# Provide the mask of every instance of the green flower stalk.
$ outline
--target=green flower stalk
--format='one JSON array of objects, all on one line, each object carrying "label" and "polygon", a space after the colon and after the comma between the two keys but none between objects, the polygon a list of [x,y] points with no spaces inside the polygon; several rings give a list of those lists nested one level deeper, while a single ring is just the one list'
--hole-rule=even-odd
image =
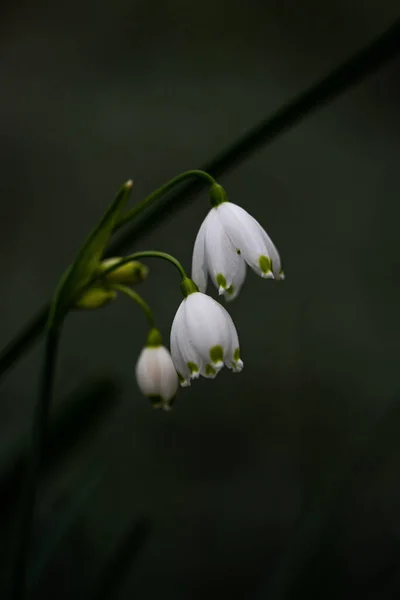
[{"label": "green flower stalk", "polygon": [[[237,372],[242,370],[237,331],[229,313],[218,303],[204,293],[207,271],[223,293],[235,297],[244,280],[245,262],[266,277],[282,278],[279,255],[261,226],[245,211],[228,202],[225,190],[206,172],[193,169],[177,176],[153,192],[139,204],[124,213],[134,183],[130,179],[121,187],[115,199],[83,245],[76,259],[62,277],[53,299],[46,328],[47,332],[42,380],[35,415],[26,481],[12,582],[12,600],[26,599],[26,574],[38,476],[44,448],[55,373],[57,351],[62,324],[69,313],[75,309],[98,309],[116,301],[120,295],[126,295],[143,310],[149,327],[147,341],[138,358],[135,368],[136,379],[141,392],[151,399],[153,407],[169,410],[176,395],[180,380],[182,387],[200,375],[213,379],[224,365]],[[193,177],[201,178],[209,183],[209,194],[213,208],[201,227],[196,240],[192,268],[192,279],[188,278],[182,264],[173,256],[164,252],[152,250],[142,250],[128,256],[103,259],[112,234],[135,219],[174,187]],[[156,328],[154,316],[148,304],[132,287],[146,280],[149,268],[138,261],[149,258],[156,258],[171,263],[178,271],[184,298],[173,320],[170,339],[172,353],[163,345],[160,331]]]}]

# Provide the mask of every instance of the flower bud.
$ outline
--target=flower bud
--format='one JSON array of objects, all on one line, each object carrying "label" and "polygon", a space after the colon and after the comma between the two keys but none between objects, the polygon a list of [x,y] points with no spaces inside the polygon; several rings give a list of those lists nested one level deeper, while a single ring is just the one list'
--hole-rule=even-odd
[{"label": "flower bud", "polygon": [[[136,284],[146,279],[148,272],[148,267],[145,265],[137,261],[131,261],[126,263],[105,275],[105,280],[112,283],[129,284]],[[119,262],[122,258],[118,257],[113,257],[108,259],[103,260],[100,265],[100,274]]]},{"label": "flower bud", "polygon": [[136,377],[138,385],[142,393],[150,399],[154,408],[161,408],[165,410],[169,410],[174,399],[179,385],[178,378],[170,353],[162,344],[161,336],[157,329],[152,329],[149,334],[147,344],[143,349],[136,364]]},{"label": "flower bud", "polygon": [[93,309],[100,308],[104,306],[116,298],[117,295],[115,291],[99,286],[93,286],[84,292],[75,304],[75,308],[82,309]]}]

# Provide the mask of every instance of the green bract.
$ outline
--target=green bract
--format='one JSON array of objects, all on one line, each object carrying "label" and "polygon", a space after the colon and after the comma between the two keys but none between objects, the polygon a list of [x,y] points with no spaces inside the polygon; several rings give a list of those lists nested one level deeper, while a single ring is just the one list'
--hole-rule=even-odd
[{"label": "green bract", "polygon": [[112,232],[128,199],[133,184],[131,179],[124,184],[111,205],[97,226],[88,237],[77,257],[75,261],[68,269],[62,278],[51,304],[48,326],[56,326],[61,323],[67,312],[75,303],[77,297],[96,275],[99,270],[100,261],[110,238]]}]

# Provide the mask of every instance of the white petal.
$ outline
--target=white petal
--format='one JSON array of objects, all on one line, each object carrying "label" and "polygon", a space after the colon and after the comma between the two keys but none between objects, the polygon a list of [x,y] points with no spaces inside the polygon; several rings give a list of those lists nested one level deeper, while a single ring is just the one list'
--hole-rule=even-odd
[{"label": "white petal", "polygon": [[206,262],[208,271],[215,285],[221,294],[232,285],[237,272],[240,267],[241,257],[232,243],[226,231],[221,222],[218,208],[213,208],[209,214],[205,236],[205,242]]},{"label": "white petal", "polygon": [[136,365],[136,376],[139,387],[144,395],[149,396],[159,396],[163,401],[167,402],[175,396],[178,386],[178,377],[171,357],[168,351],[164,346],[158,347],[147,347],[142,350]]},{"label": "white petal", "polygon": [[149,353],[149,348],[143,348],[137,361],[135,370],[137,382],[142,393],[147,396],[154,395],[158,395],[157,384],[157,373],[154,367],[155,365],[152,355],[154,351]]},{"label": "white petal", "polygon": [[207,287],[207,269],[205,251],[205,236],[208,225],[207,225],[211,210],[202,223],[198,232],[194,245],[192,261],[192,272],[191,277],[198,287],[201,292],[205,292]]},{"label": "white petal", "polygon": [[239,249],[244,259],[257,274],[265,278],[273,278],[273,272],[260,268],[260,261],[261,257],[266,257],[266,259],[271,259],[267,242],[265,237],[266,233],[258,222],[246,211],[240,207],[230,202],[224,202],[219,206],[220,216],[222,222],[234,246]]},{"label": "white petal", "polygon": [[229,331],[229,343],[226,350],[224,358],[225,365],[229,368],[236,372],[240,372],[243,367],[243,363],[240,357],[239,341],[237,331],[233,321],[230,315],[223,306],[220,306],[226,323],[226,327]]},{"label": "white petal", "polygon": [[185,387],[190,385],[190,371],[184,358],[181,351],[181,340],[185,339],[187,335],[184,317],[185,307],[185,300],[183,300],[180,305],[175,316],[171,327],[170,338],[171,355],[175,368],[183,380],[181,382],[181,386]]},{"label": "white petal", "polygon": [[210,354],[210,350],[216,346],[221,346],[224,355],[229,346],[230,342],[230,331],[227,325],[221,310],[222,306],[210,297],[199,292],[190,294],[186,300],[186,306],[185,321],[190,345],[194,348],[197,354],[198,360],[201,359],[201,374],[207,375],[207,365],[211,365],[217,372],[223,365],[223,361],[216,360],[212,360]]},{"label": "white petal", "polygon": [[160,372],[160,397],[165,401],[169,401],[175,397],[179,384],[177,373],[170,354],[164,346],[159,347],[158,357]]},{"label": "white petal", "polygon": [[272,271],[275,279],[280,280],[284,280],[284,275],[282,269],[280,256],[276,247],[267,233],[262,227],[263,236],[268,249],[269,257],[271,259],[272,267]]},{"label": "white petal", "polygon": [[233,278],[231,286],[228,290],[225,290],[223,294],[226,301],[231,301],[235,299],[239,293],[243,284],[245,280],[246,274],[246,263],[240,254],[239,259],[240,259],[237,270]]},{"label": "white petal", "polygon": [[184,301],[183,319],[184,325],[181,331],[185,331],[185,335],[180,336],[179,341],[181,355],[190,373],[190,379],[197,379],[200,375],[204,366],[204,361],[202,356],[192,342],[191,337],[190,330],[188,326],[188,304],[187,297]]},{"label": "white petal", "polygon": [[[181,303],[171,329],[171,353],[174,347],[173,356],[175,364],[180,366],[177,370],[184,380],[181,384],[184,387],[190,385],[190,380],[198,378],[205,367],[205,363],[202,356],[193,344],[191,340],[190,332],[187,325],[188,319],[187,315],[188,309],[187,298]],[[188,296],[191,297],[193,293]]]}]

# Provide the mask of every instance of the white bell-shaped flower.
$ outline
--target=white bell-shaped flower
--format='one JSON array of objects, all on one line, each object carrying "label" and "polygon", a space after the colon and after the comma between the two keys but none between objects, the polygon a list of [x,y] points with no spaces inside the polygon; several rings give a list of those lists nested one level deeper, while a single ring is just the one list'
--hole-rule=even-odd
[{"label": "white bell-shaped flower", "polygon": [[208,274],[221,294],[229,301],[235,298],[244,282],[246,273],[246,263],[259,275],[264,278],[273,278],[279,280],[284,278],[278,251],[266,232],[256,220],[244,209],[228,201],[222,201],[211,209],[201,226],[195,240],[192,263],[192,278],[202,292],[206,291]]},{"label": "white bell-shaped flower", "polygon": [[172,402],[177,392],[179,385],[178,376],[169,351],[161,343],[161,337],[157,330],[151,330],[148,339],[152,341],[142,350],[136,365],[136,377],[139,388],[144,395],[150,398],[154,407],[169,410]]},{"label": "white bell-shaped flower", "polygon": [[224,365],[237,372],[242,370],[243,364],[240,358],[238,335],[234,324],[229,314],[220,304],[210,297],[200,292],[194,292],[188,294],[179,307],[172,324],[170,341],[172,358],[182,386],[189,386],[191,379],[196,379],[201,375],[208,378],[214,378]]}]

